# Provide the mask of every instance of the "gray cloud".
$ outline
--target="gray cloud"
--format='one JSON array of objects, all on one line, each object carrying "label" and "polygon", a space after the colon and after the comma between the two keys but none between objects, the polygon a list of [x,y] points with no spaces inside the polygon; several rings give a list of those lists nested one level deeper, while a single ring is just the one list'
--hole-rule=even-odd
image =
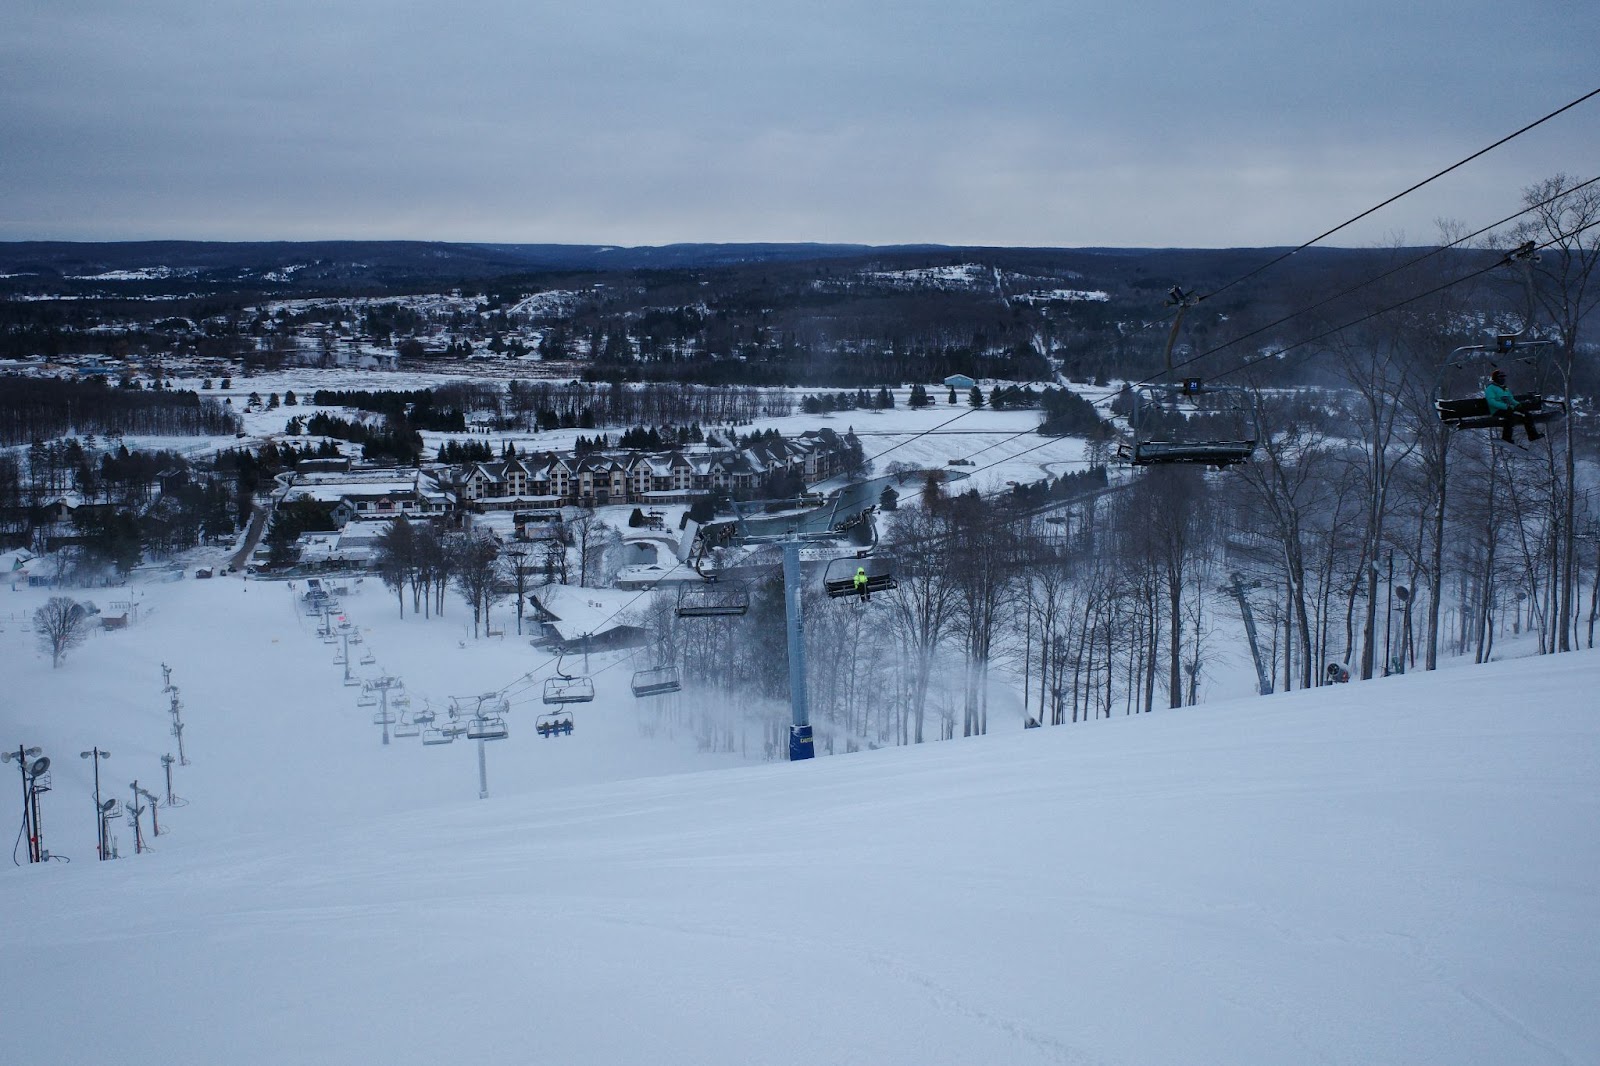
[{"label": "gray cloud", "polygon": [[[1234,0],[1108,4],[1014,2],[647,4],[289,2],[255,6],[175,0],[64,5],[0,0],[0,239],[285,238],[351,237],[636,243],[705,240],[814,240],[1015,244],[1237,245],[1298,243],[1595,86],[1596,22],[1582,3],[1533,0],[1511,7],[1482,0],[1404,5],[1348,0],[1290,5]],[[1431,237],[1437,216],[1481,224],[1513,210],[1520,187],[1558,170],[1589,178],[1600,164],[1600,99],[1388,210],[1340,243]]]}]

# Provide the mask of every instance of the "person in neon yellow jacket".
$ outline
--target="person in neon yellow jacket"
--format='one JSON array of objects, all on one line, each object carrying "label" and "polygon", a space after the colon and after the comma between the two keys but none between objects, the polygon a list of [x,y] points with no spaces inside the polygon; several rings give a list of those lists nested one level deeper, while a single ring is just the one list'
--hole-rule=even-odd
[{"label": "person in neon yellow jacket", "polygon": [[1538,432],[1530,413],[1524,411],[1514,395],[1506,386],[1506,373],[1498,368],[1492,371],[1489,383],[1485,385],[1484,396],[1490,414],[1498,419],[1502,426],[1501,439],[1509,443],[1513,441],[1513,425],[1518,419],[1522,422],[1529,442],[1540,440],[1543,435]]}]

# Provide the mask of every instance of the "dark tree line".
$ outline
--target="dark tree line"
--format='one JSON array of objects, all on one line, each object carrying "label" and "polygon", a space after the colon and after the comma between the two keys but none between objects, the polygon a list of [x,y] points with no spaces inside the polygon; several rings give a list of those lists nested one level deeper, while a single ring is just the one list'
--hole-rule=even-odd
[{"label": "dark tree line", "polygon": [[293,420],[302,426],[305,433],[315,436],[325,436],[361,444],[363,458],[371,461],[413,465],[419,461],[423,452],[424,443],[420,433],[403,415],[386,416],[381,426],[375,427],[359,421],[347,420],[320,411],[310,416]]},{"label": "dark tree line", "polygon": [[316,390],[313,401],[316,406],[347,407],[378,413],[390,418],[403,418],[413,429],[437,432],[464,432],[467,428],[465,416],[459,407],[442,405],[438,394],[444,390],[424,389],[404,391]]},{"label": "dark tree line", "polygon": [[236,432],[239,419],[221,403],[188,391],[122,389],[111,387],[101,376],[79,381],[12,375],[0,380],[0,444],[13,445],[76,435],[132,434],[178,436],[227,435]]}]

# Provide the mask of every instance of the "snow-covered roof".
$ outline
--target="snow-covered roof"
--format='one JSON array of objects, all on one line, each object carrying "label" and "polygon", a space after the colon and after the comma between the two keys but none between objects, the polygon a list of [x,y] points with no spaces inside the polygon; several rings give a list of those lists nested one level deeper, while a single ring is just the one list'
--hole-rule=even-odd
[{"label": "snow-covered roof", "polygon": [[637,599],[635,592],[613,589],[598,589],[555,584],[539,588],[532,594],[547,611],[557,618],[548,624],[564,640],[575,640],[586,634],[597,635],[622,625],[637,624],[624,608]]},{"label": "snow-covered roof", "polygon": [[26,549],[19,548],[0,553],[0,573],[4,573],[22,569],[28,562],[36,557],[34,553]]}]

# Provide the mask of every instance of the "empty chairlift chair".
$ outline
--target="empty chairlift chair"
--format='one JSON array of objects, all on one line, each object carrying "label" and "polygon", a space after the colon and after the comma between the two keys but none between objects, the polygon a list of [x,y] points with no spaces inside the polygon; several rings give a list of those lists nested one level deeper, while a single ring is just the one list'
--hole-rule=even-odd
[{"label": "empty chairlift chair", "polygon": [[543,703],[547,705],[561,705],[591,702],[594,698],[594,687],[590,677],[559,674],[545,681],[543,692]]},{"label": "empty chairlift chair", "polygon": [[508,727],[505,719],[498,714],[488,716],[476,716],[469,720],[466,730],[466,737],[473,740],[499,740],[508,738]]},{"label": "empty chairlift chair", "polygon": [[680,691],[681,687],[680,672],[676,666],[666,665],[637,671],[633,675],[631,682],[631,689],[634,696],[641,698],[667,694]]},{"label": "empty chairlift chair", "polygon": [[741,616],[747,613],[749,606],[748,590],[740,583],[706,582],[701,584],[683,584],[679,588],[676,612],[680,618]]},{"label": "empty chairlift chair", "polygon": [[422,729],[408,713],[401,713],[393,731],[393,735],[398,738],[418,737]]},{"label": "empty chairlift chair", "polygon": [[1225,467],[1246,462],[1252,457],[1260,436],[1254,397],[1247,390],[1237,387],[1208,385],[1199,378],[1188,378],[1177,384],[1145,384],[1134,389],[1131,417],[1132,442],[1122,450],[1134,466],[1186,464]]},{"label": "empty chairlift chair", "polygon": [[[861,597],[864,591],[867,597],[874,593],[890,591],[898,587],[895,577],[895,563],[893,557],[883,553],[864,557],[848,557],[830,560],[823,574],[824,589],[830,598]],[[864,590],[856,581],[858,569],[865,572]]]}]

